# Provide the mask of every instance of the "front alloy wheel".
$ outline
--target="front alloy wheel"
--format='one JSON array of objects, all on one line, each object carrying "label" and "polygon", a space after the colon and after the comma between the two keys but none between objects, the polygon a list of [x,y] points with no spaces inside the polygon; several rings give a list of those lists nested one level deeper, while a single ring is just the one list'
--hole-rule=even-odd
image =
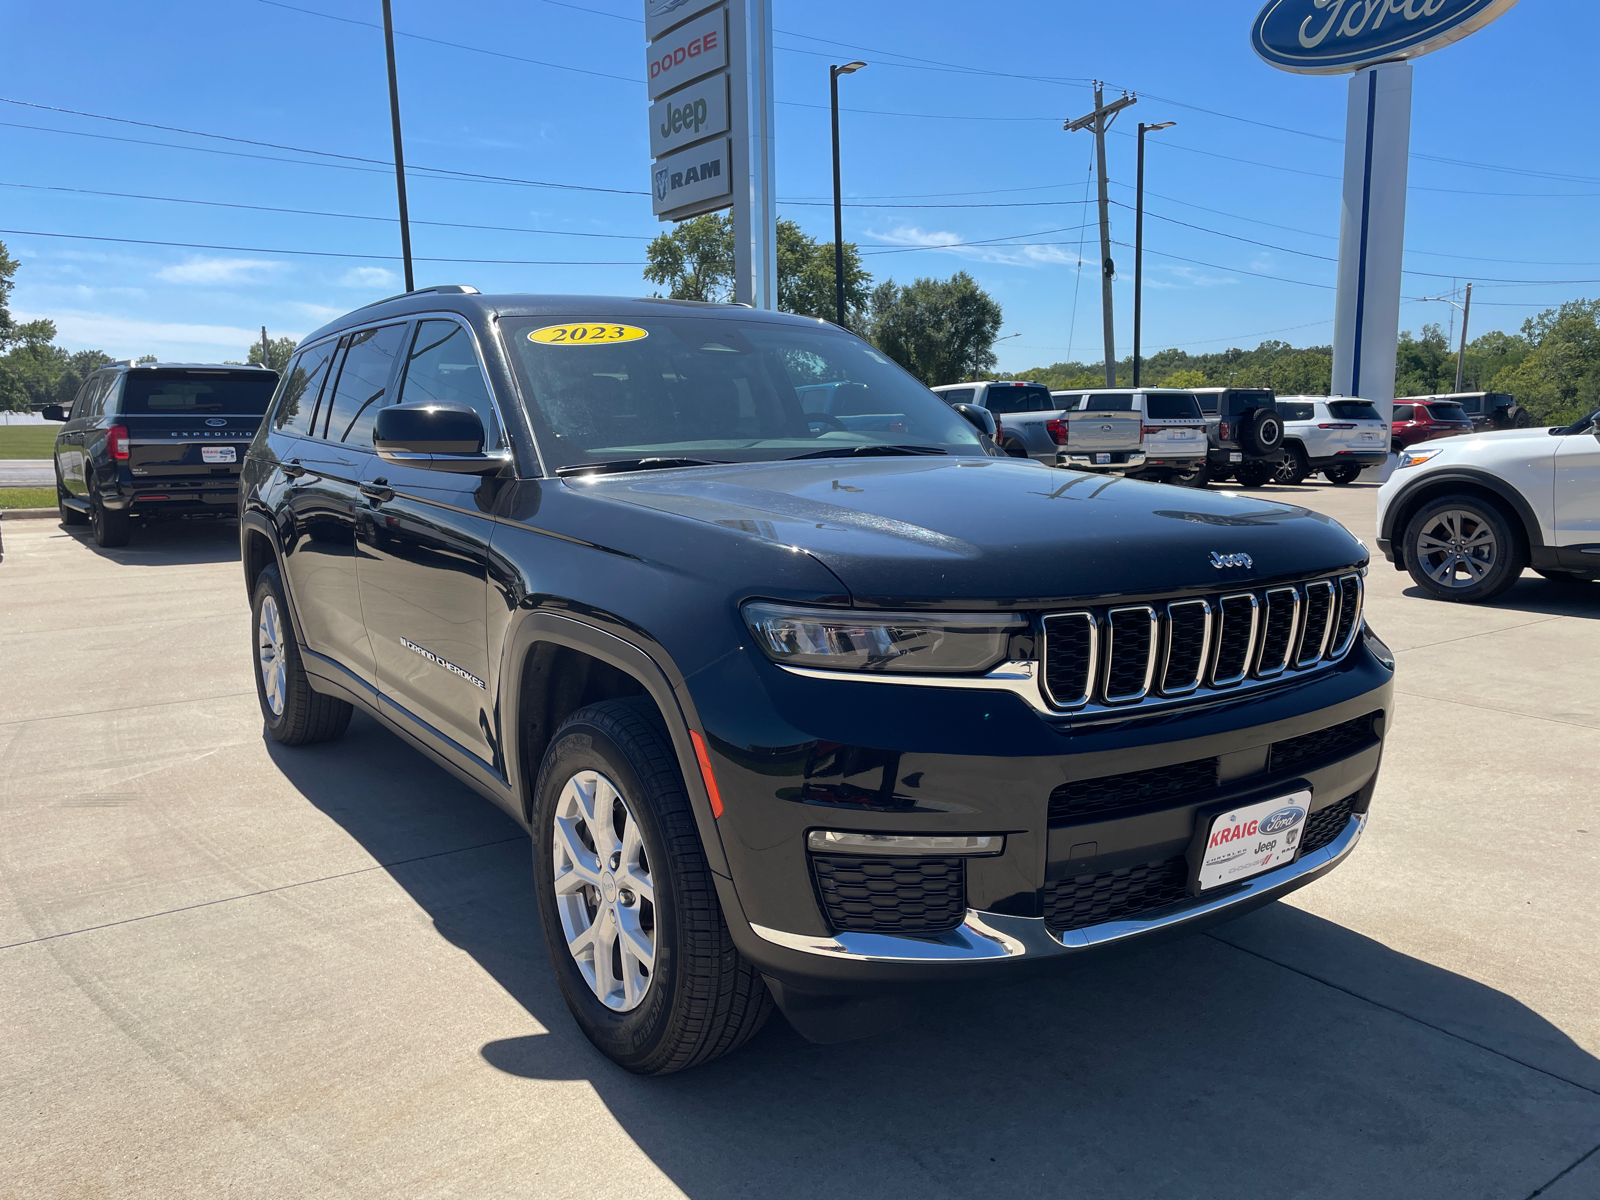
[{"label": "front alloy wheel", "polygon": [[263,597],[259,610],[257,645],[263,699],[273,717],[281,717],[285,708],[287,696],[287,663],[282,619],[275,597],[269,593]]},{"label": "front alloy wheel", "polygon": [[567,780],[556,803],[551,838],[556,904],[567,948],[589,988],[606,1008],[625,1013],[638,1007],[650,986],[655,959],[655,893],[648,860],[638,823],[616,784],[598,771],[579,771]]},{"label": "front alloy wheel", "polygon": [[1407,569],[1417,584],[1436,598],[1466,602],[1482,602],[1498,596],[1515,582],[1525,565],[1526,551],[1509,521],[1498,507],[1473,495],[1446,496],[1422,509],[1409,523],[1405,536]]}]

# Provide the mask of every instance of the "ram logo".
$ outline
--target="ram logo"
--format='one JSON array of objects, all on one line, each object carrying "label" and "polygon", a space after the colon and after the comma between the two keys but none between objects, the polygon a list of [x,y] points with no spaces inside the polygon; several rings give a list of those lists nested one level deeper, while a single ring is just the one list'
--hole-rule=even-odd
[{"label": "ram logo", "polygon": [[654,188],[656,199],[660,201],[665,200],[668,190],[668,170],[662,169],[654,172]]}]

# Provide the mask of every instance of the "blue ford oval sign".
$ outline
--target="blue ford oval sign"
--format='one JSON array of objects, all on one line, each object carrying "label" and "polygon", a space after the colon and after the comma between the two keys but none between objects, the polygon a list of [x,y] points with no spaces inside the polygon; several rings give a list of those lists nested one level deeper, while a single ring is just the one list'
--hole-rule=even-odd
[{"label": "blue ford oval sign", "polygon": [[1252,26],[1251,41],[1256,53],[1270,64],[1287,71],[1312,74],[1350,72],[1379,61],[1414,58],[1454,42],[1484,26],[1513,6],[1517,0],[1269,0]]}]

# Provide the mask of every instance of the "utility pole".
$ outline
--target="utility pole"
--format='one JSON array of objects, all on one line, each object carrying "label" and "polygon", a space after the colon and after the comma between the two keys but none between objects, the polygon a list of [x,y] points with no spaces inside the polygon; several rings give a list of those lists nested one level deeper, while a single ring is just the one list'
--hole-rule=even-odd
[{"label": "utility pole", "polygon": [[1107,106],[1103,100],[1103,82],[1093,81],[1095,108],[1090,114],[1065,123],[1064,129],[1070,133],[1089,128],[1095,133],[1098,171],[1098,198],[1101,250],[1103,327],[1106,381],[1108,387],[1116,387],[1115,371],[1114,318],[1112,304],[1112,280],[1115,270],[1110,248],[1109,209],[1105,147],[1105,133],[1117,113],[1137,102],[1137,97],[1127,92],[1118,100]]},{"label": "utility pole", "polygon": [[265,369],[270,367],[269,355],[270,349],[270,345],[266,328],[263,324],[261,328],[262,346],[262,365]]},{"label": "utility pole", "polygon": [[390,0],[382,1],[394,151],[394,155],[405,286],[407,292],[414,291],[414,284],[403,156],[400,114]]},{"label": "utility pole", "polygon": [[1469,282],[1466,286],[1465,293],[1465,300],[1462,310],[1462,326],[1455,385],[1455,392],[1460,393],[1463,387],[1464,356],[1467,343],[1467,332],[1473,283]]}]

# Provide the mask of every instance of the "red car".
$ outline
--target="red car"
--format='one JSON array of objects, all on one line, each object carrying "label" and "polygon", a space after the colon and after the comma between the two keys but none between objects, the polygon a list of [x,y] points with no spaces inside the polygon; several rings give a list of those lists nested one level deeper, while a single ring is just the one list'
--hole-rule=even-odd
[{"label": "red car", "polygon": [[1474,423],[1461,404],[1453,401],[1405,402],[1398,401],[1394,404],[1391,431],[1391,449],[1397,453],[1419,442],[1474,432]]}]

